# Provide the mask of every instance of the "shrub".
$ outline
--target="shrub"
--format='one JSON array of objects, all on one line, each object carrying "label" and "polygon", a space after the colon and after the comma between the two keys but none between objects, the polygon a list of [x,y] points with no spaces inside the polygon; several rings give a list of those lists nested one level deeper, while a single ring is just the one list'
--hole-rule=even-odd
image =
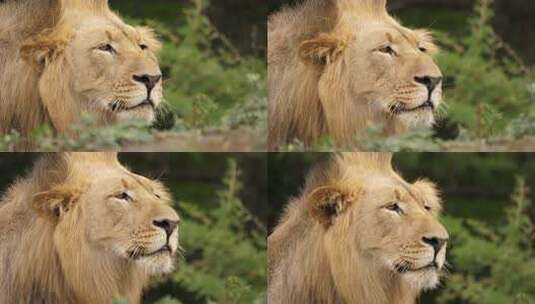
[{"label": "shrub", "polygon": [[231,160],[225,177],[223,181],[225,188],[218,192],[218,204],[213,208],[200,208],[196,202],[181,201],[178,207],[183,220],[181,226],[181,244],[186,250],[184,260],[169,282],[162,282],[161,291],[159,285],[153,286],[152,295],[161,295],[171,290],[175,296],[169,294],[161,299],[156,303],[179,303],[172,298],[179,294],[187,294],[192,300],[186,303],[231,303],[235,304],[246,303],[266,303],[266,297],[265,291],[267,283],[266,276],[266,227],[245,208],[237,195],[242,186],[239,180],[239,171],[235,161]]},{"label": "shrub", "polygon": [[452,272],[448,277],[437,299],[437,303],[475,303],[495,304],[503,303],[530,304],[535,302],[535,255],[533,239],[534,228],[527,215],[527,209],[530,205],[527,196],[528,191],[522,178],[518,178],[515,192],[511,196],[512,203],[506,211],[506,218],[502,227],[492,227],[478,220],[445,217],[444,221],[450,233],[451,245],[448,254],[451,263]]},{"label": "shrub", "polygon": [[464,37],[454,38],[444,33],[438,33],[439,42],[445,50],[438,56],[438,62],[447,78],[445,85],[445,98],[447,106],[447,116],[450,121],[469,131],[470,135],[479,138],[488,138],[502,134],[502,130],[521,114],[527,113],[526,109],[533,109],[533,98],[528,89],[535,81],[529,68],[525,66],[512,49],[508,47],[494,31],[491,25],[493,14],[491,7],[492,0],[477,0],[475,6],[475,15],[469,19],[470,33]]},{"label": "shrub", "polygon": [[[191,0],[191,6],[183,10],[184,25],[177,27],[171,27],[154,20],[146,20],[145,23],[155,28],[163,40],[164,44],[161,55],[161,64],[165,79],[165,97],[189,128],[220,127],[223,119],[233,108],[242,107],[251,103],[265,104],[266,89],[258,89],[259,84],[264,84],[266,69],[264,60],[250,57],[243,57],[225,37],[212,25],[205,12],[210,4],[208,0]],[[260,119],[252,124],[256,126],[264,122]],[[251,121],[246,124],[251,126]]]}]

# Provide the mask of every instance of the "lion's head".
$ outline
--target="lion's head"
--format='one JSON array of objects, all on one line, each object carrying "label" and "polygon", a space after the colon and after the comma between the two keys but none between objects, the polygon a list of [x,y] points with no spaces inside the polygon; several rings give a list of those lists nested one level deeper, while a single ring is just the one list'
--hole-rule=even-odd
[{"label": "lion's head", "polygon": [[364,137],[368,127],[379,126],[384,127],[384,135],[398,134],[409,129],[433,125],[435,112],[441,103],[442,89],[442,75],[432,58],[438,48],[433,44],[430,33],[424,30],[412,30],[402,26],[386,13],[386,0],[331,0],[327,1],[309,0],[294,8],[287,8],[271,17],[269,31],[270,122],[272,147],[297,139],[310,144],[323,135],[329,135],[342,144],[350,144],[359,136]]},{"label": "lion's head", "polygon": [[[53,0],[47,5],[39,4],[49,14],[43,15],[54,22],[26,29],[20,37],[7,40],[5,49],[0,49],[0,55],[11,59],[1,78],[11,86],[24,87],[24,90],[8,90],[0,93],[0,98],[11,117],[4,117],[1,122],[2,130],[15,129],[26,132],[39,125],[48,122],[59,132],[67,131],[73,124],[79,122],[81,113],[88,112],[94,115],[100,124],[107,124],[135,119],[151,122],[155,119],[155,110],[162,101],[162,76],[156,55],[161,45],[151,30],[144,27],[134,27],[126,24],[108,8],[107,1],[103,0],[77,1],[73,0]],[[10,26],[17,30],[26,20],[22,19]],[[20,3],[36,1],[37,0],[25,0]]]},{"label": "lion's head", "polygon": [[281,300],[275,303],[309,302],[334,303],[413,303],[420,291],[436,287],[444,267],[448,234],[437,218],[441,209],[440,200],[434,185],[424,179],[408,184],[391,167],[389,154],[348,153],[335,156],[326,166],[316,168],[310,175],[302,196],[289,207],[282,221],[270,238],[268,245],[274,248],[270,257],[272,265],[270,285],[280,288],[270,292]]},{"label": "lion's head", "polygon": [[[12,235],[12,242],[8,242],[5,251],[0,249],[0,261],[6,256],[11,256],[11,269],[1,272],[9,278],[10,274],[20,276],[20,285],[4,290],[0,287],[3,295],[13,296],[30,297],[28,302],[38,299],[48,299],[47,303],[55,303],[53,296],[64,302],[89,303],[108,303],[114,298],[124,297],[135,303],[139,300],[142,289],[151,275],[170,272],[174,267],[176,254],[179,249],[178,240],[178,215],[169,205],[171,197],[161,183],[132,173],[118,163],[115,154],[71,153],[71,154],[47,156],[39,162],[29,179],[18,183],[11,191],[11,204],[23,203],[18,208],[27,214],[26,221],[12,222],[7,231],[20,231]],[[2,216],[14,216],[0,213],[0,223]],[[16,235],[22,236],[18,241]]]}]

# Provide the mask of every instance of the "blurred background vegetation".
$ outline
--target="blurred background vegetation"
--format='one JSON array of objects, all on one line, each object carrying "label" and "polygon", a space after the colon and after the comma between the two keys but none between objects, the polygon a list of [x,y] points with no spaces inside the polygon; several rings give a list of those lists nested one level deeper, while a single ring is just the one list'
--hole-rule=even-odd
[{"label": "blurred background vegetation", "polygon": [[[473,304],[496,304],[503,303],[530,304],[535,303],[535,231],[535,217],[534,192],[529,192],[527,185],[535,185],[535,163],[531,154],[521,153],[399,153],[394,156],[394,167],[410,182],[425,176],[439,185],[444,202],[444,211],[441,219],[449,231],[451,240],[448,246],[448,260],[451,265],[451,271],[444,281],[442,287],[435,291],[424,295],[421,303],[454,304],[462,303]],[[289,198],[299,195],[307,174],[312,165],[329,157],[328,153],[270,153],[268,157],[269,232],[274,228]]]},{"label": "blurred background vegetation", "polygon": [[[186,153],[124,153],[119,155],[121,162],[129,167],[134,173],[161,180],[172,193],[174,197],[174,207],[182,218],[180,230],[180,242],[185,251],[184,258],[180,260],[176,271],[170,275],[155,279],[144,293],[144,303],[173,304],[185,303],[190,304],[206,304],[210,303],[231,304],[265,304],[266,275],[267,171],[267,155],[258,153],[236,154]],[[33,162],[40,155],[36,153],[1,153],[0,158],[0,166],[3,172],[0,176],[0,192],[4,192],[15,179],[31,169]],[[118,298],[115,304],[128,304]]]},{"label": "blurred background vegetation", "polygon": [[[440,111],[437,126],[431,131],[414,132],[386,140],[372,140],[363,144],[364,149],[372,151],[433,151],[437,150],[476,151],[496,150],[501,151],[535,151],[535,22],[533,18],[535,14],[535,2],[522,0],[388,0],[389,11],[406,26],[413,28],[427,28],[433,31],[437,42],[443,51],[437,56],[437,61],[445,76],[444,85],[444,105]],[[295,4],[301,0],[274,0],[270,2],[269,12],[276,11],[285,4]],[[319,142],[317,148],[331,149],[332,143],[328,138]],[[303,146],[288,146],[289,150],[303,150]]]}]

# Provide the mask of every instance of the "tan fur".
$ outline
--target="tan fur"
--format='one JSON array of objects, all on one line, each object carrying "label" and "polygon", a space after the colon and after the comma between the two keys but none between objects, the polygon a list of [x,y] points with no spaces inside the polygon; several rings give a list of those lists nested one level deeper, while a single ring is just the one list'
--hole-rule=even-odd
[{"label": "tan fur", "polygon": [[[287,7],[270,17],[268,27],[269,125],[269,144],[271,149],[298,140],[308,145],[329,134],[338,144],[352,145],[356,140],[366,138],[369,127],[383,127],[382,136],[398,134],[409,129],[430,126],[434,120],[434,113],[441,101],[442,91],[440,85],[428,97],[428,88],[414,80],[416,76],[442,77],[431,57],[437,50],[428,31],[404,28],[385,11],[386,0],[306,0],[295,7]],[[415,109],[429,99],[435,108]],[[396,51],[395,55],[384,53],[384,46],[390,46]]]},{"label": "tan fur", "polygon": [[[436,187],[428,181],[420,180],[411,184],[403,180],[391,167],[391,155],[378,153],[347,153],[336,155],[327,163],[317,166],[309,175],[303,192],[298,198],[291,200],[280,222],[268,239],[268,300],[270,304],[310,303],[335,304],[350,303],[383,304],[414,303],[417,296],[422,290],[436,287],[445,261],[445,245],[438,250],[435,259],[433,247],[423,242],[423,237],[449,238],[447,232],[437,219],[441,206]],[[402,213],[391,210],[394,202],[402,209]],[[420,269],[435,260],[437,267]]]},{"label": "tan fur", "polygon": [[[6,0],[0,7],[0,85],[0,134],[15,130],[26,135],[39,126],[48,124],[59,133],[69,131],[73,124],[79,123],[82,111],[92,113],[100,124],[108,124],[136,118],[151,122],[154,118],[154,108],[162,101],[162,86],[160,80],[149,95],[146,86],[133,79],[133,75],[161,75],[156,55],[160,45],[151,30],[143,27],[130,27],[108,8],[107,0]],[[107,44],[112,45],[116,52],[109,52],[101,49]],[[148,105],[135,108],[150,98],[154,107]],[[142,45],[148,48],[143,50]]]},{"label": "tan fur", "polygon": [[[154,222],[166,219],[178,222],[178,214],[168,205],[171,198],[162,184],[132,173],[118,163],[115,153],[70,153],[66,154],[53,154],[42,157],[28,176],[18,181],[9,189],[0,202],[0,303],[45,303],[50,304],[71,303],[90,304],[111,303],[114,298],[125,298],[131,303],[139,303],[142,290],[151,275],[169,272],[174,268],[174,256],[178,248],[178,228],[174,229],[169,236],[162,228],[155,226]],[[171,249],[166,252],[154,253],[167,245]],[[132,199],[120,198],[123,192],[127,193]]]}]

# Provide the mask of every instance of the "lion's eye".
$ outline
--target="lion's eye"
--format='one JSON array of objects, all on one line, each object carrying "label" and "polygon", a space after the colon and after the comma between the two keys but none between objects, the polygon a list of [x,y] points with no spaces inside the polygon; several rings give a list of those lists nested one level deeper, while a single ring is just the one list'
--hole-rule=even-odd
[{"label": "lion's eye", "polygon": [[132,201],[132,200],[131,196],[127,193],[125,192],[123,192],[118,194],[114,197],[120,200],[121,200],[130,201],[128,202]]},{"label": "lion's eye", "polygon": [[382,48],[381,48],[378,50],[379,52],[391,55],[395,55],[396,54],[394,50],[391,46],[387,46]]},{"label": "lion's eye", "polygon": [[143,50],[149,49],[147,48],[149,47],[145,44],[140,44],[139,47]]},{"label": "lion's eye", "polygon": [[431,207],[426,205],[424,206],[425,210],[430,211],[431,211]]},{"label": "lion's eye", "polygon": [[157,194],[154,195],[159,199],[161,199],[161,196]]},{"label": "lion's eye", "polygon": [[427,49],[423,47],[419,47],[419,49],[420,51],[425,53],[426,51],[427,53]]},{"label": "lion's eye", "polygon": [[97,48],[101,51],[112,53],[115,53],[115,49],[109,44],[104,44],[106,45],[103,45]]},{"label": "lion's eye", "polygon": [[392,203],[387,205],[386,204],[385,208],[390,211],[397,212],[395,213],[402,214],[403,212],[403,211],[399,205],[398,203]]}]

